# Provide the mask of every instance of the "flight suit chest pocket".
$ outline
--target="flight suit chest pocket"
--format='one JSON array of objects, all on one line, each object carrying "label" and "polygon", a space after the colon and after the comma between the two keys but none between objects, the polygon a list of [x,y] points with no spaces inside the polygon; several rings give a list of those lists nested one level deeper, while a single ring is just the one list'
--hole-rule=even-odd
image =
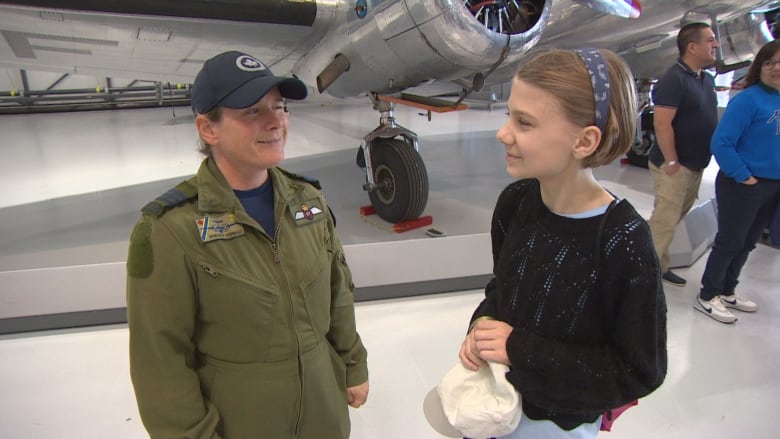
[{"label": "flight suit chest pocket", "polygon": [[280,325],[273,320],[278,318],[280,305],[279,294],[275,284],[248,276],[207,261],[199,261],[196,267],[198,282],[198,300],[199,308],[198,313],[200,321],[215,330],[245,334],[250,333],[267,334],[267,329]]},{"label": "flight suit chest pocket", "polygon": [[328,332],[330,324],[331,300],[331,277],[329,260],[327,251],[322,251],[317,257],[313,259],[310,272],[299,285],[311,324],[319,333],[324,335]]}]

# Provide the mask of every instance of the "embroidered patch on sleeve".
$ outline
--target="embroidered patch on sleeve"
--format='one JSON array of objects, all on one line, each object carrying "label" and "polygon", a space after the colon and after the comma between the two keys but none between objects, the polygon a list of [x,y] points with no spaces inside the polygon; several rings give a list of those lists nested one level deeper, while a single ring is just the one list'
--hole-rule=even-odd
[{"label": "embroidered patch on sleeve", "polygon": [[196,218],[195,221],[201,242],[207,242],[220,239],[230,239],[244,234],[244,229],[242,225],[236,222],[235,215],[231,213],[217,215],[207,215],[203,217]]},{"label": "embroidered patch on sleeve", "polygon": [[293,213],[296,223],[300,221],[309,221],[313,220],[316,216],[322,214],[323,210],[319,207],[315,205],[310,205],[303,202],[296,210],[295,208]]},{"label": "embroidered patch on sleeve", "polygon": [[131,235],[127,263],[126,265],[128,276],[139,278],[145,278],[151,275],[153,268],[153,251],[150,239],[152,229],[151,224],[144,222],[139,222],[135,227]]}]

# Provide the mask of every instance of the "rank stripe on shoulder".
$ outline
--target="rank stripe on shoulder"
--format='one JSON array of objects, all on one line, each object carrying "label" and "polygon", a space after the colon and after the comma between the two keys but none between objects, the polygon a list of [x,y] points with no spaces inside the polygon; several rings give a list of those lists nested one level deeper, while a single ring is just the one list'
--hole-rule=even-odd
[{"label": "rank stripe on shoulder", "polygon": [[157,199],[159,199],[171,205],[175,205],[190,198],[183,192],[177,188],[173,188],[162,195]]},{"label": "rank stripe on shoulder", "polygon": [[145,213],[160,217],[168,208],[173,207],[197,196],[197,188],[187,180],[179,184],[145,205],[141,210]]}]

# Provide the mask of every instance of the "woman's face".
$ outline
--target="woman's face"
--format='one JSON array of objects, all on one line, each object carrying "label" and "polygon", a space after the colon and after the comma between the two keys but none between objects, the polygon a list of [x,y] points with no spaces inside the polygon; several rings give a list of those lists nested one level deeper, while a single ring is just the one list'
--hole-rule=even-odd
[{"label": "woman's face", "polygon": [[760,74],[760,78],[761,82],[768,86],[780,91],[780,51],[779,49],[772,57],[762,63]]},{"label": "woman's face", "polygon": [[249,176],[279,164],[284,158],[284,149],[287,137],[288,119],[283,98],[278,89],[274,88],[252,106],[242,109],[222,108],[222,118],[217,122],[210,122],[216,139],[212,145],[212,153],[223,172],[237,172]]}]

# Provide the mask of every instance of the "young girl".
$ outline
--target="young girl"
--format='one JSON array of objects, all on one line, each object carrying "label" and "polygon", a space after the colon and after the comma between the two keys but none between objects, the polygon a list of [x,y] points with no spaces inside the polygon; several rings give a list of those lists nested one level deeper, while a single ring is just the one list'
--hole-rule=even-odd
[{"label": "young girl", "polygon": [[489,360],[510,366],[506,377],[522,396],[523,417],[516,431],[506,438],[592,438],[598,434],[602,413],[653,392],[662,382],[667,371],[666,340],[666,310],[658,259],[654,251],[648,226],[627,200],[618,200],[595,180],[591,168],[609,163],[627,152],[636,130],[636,97],[631,72],[622,60],[611,51],[586,49],[578,51],[553,50],[539,55],[520,67],[515,77],[508,102],[509,118],[496,136],[506,149],[507,173],[518,180],[503,189],[494,211],[491,231],[495,276],[486,286],[486,296],[472,316],[472,323],[458,356],[465,366],[475,371]]}]

